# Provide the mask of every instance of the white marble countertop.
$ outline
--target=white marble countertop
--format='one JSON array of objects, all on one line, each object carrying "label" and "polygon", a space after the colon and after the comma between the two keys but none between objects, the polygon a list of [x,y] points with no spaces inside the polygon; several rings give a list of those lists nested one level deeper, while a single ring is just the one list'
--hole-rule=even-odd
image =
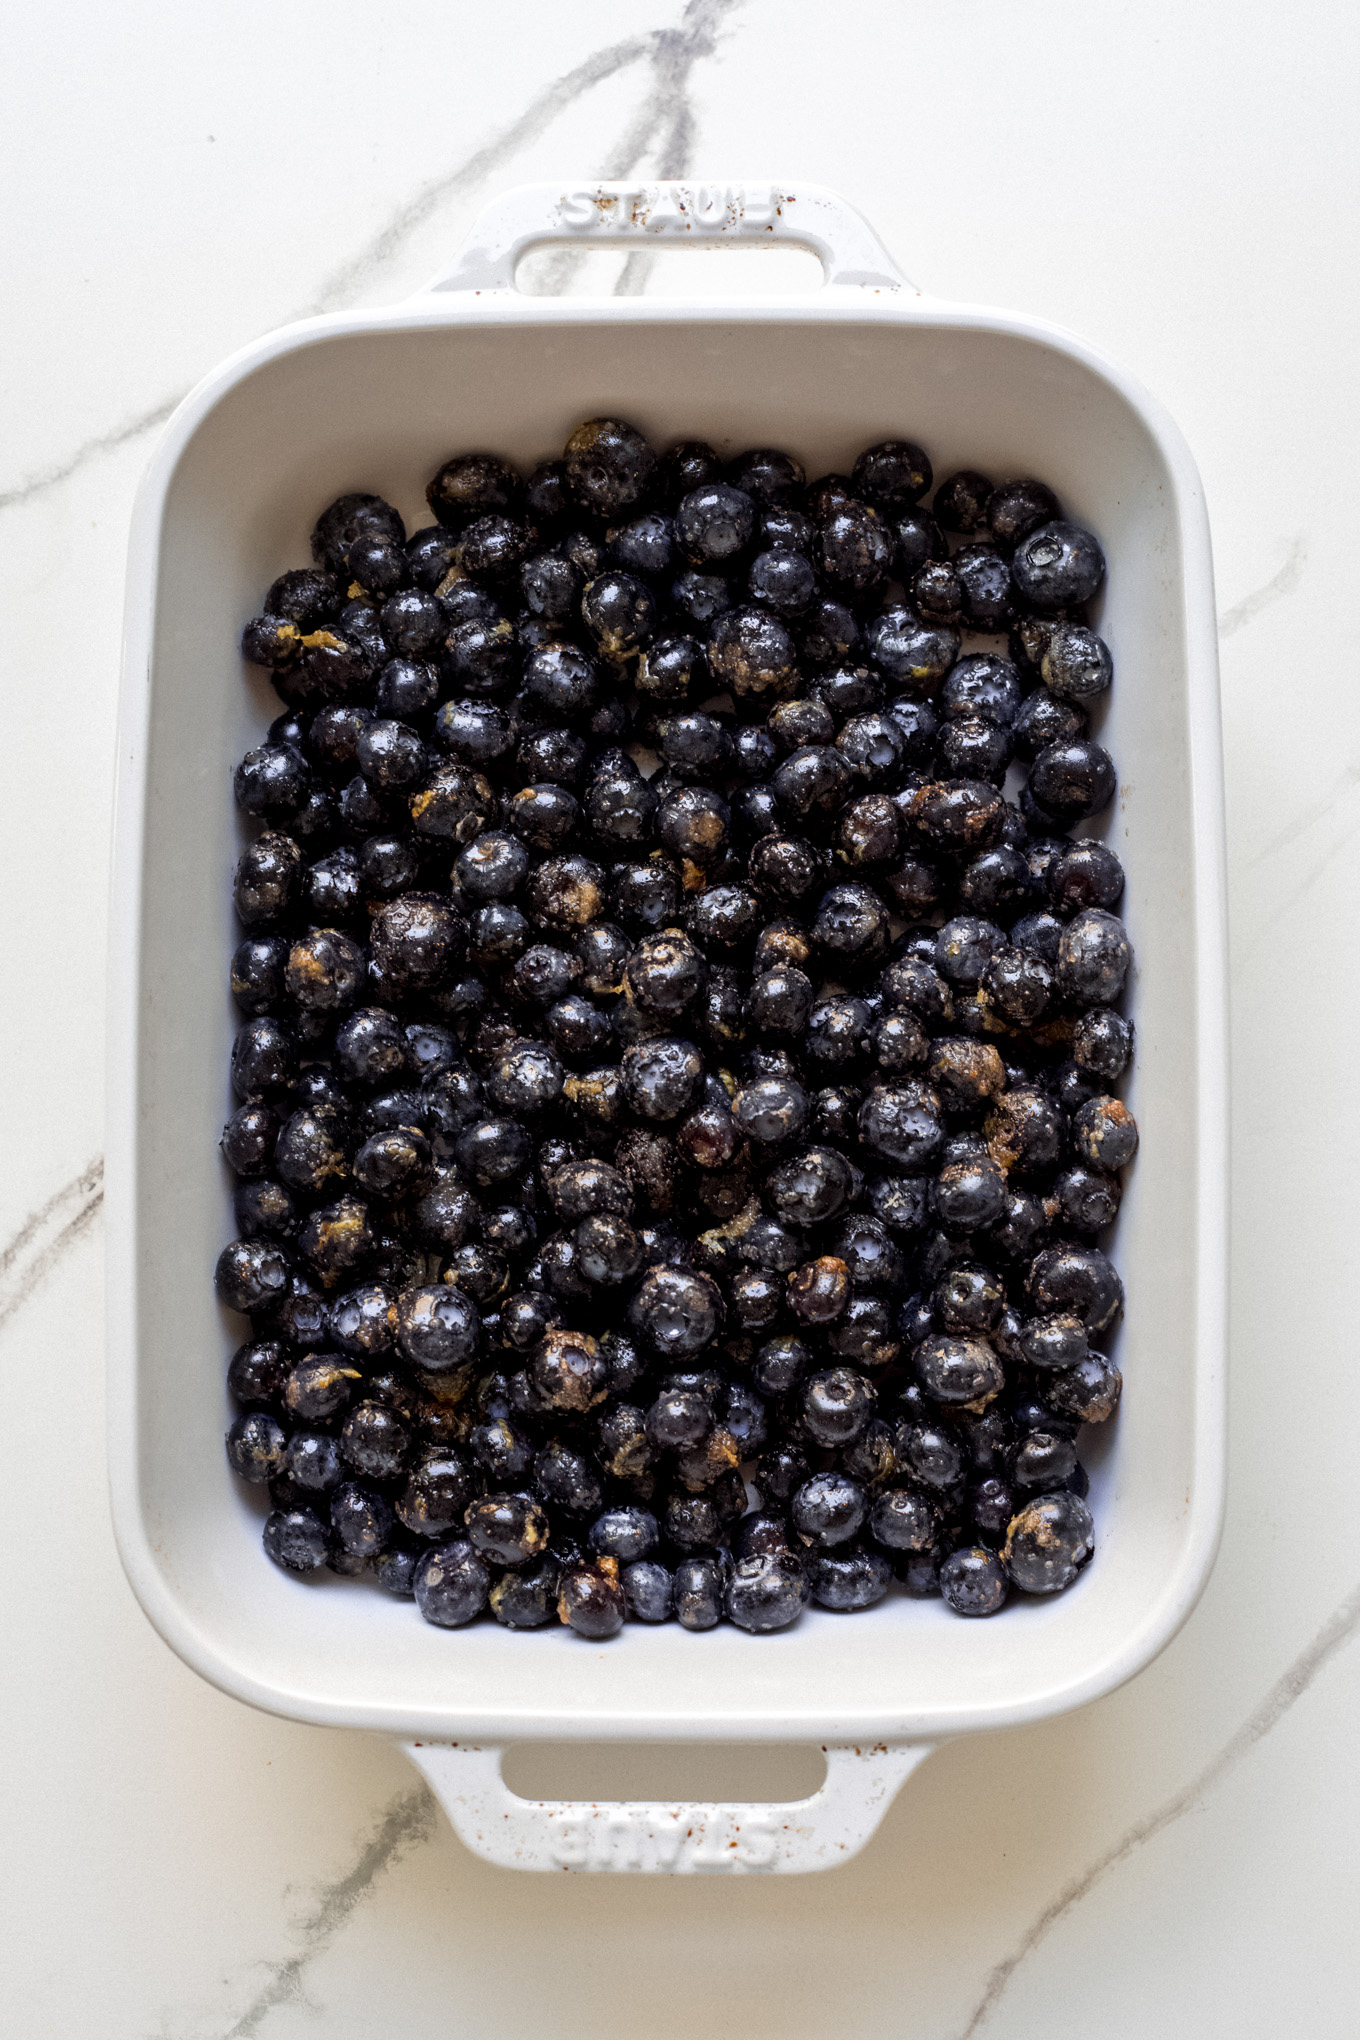
[{"label": "white marble countertop", "polygon": [[[146,0],[113,11],[71,1],[10,16],[0,96],[8,200],[0,498],[5,663],[0,1372],[16,1450],[5,1453],[2,2029],[118,2040],[471,2035],[683,2040],[710,2026],[774,2040],[1165,2035],[1354,2034],[1360,1774],[1353,1759],[1360,1565],[1354,1461],[1354,1092],[1348,1067],[1360,990],[1353,852],[1360,809],[1355,678],[1337,643],[1358,597],[1348,499],[1357,472],[1355,14],[1335,1],[1092,7],[1079,0],[812,3],[808,0],[580,0],[571,8],[335,0],[185,9]],[[1208,484],[1220,586],[1232,899],[1235,1205],[1231,1492],[1221,1559],[1200,1608],[1163,1657],[1129,1687],[1070,1718],[944,1748],[911,1782],[862,1856],[834,1875],[769,1883],[514,1877],[465,1854],[394,1746],[263,1717],[200,1684],[153,1635],[122,1576],[109,1528],[103,1471],[100,1180],[105,889],[123,559],[131,499],[158,426],[181,393],[230,348],[304,310],[394,299],[432,274],[490,191],[528,178],[680,173],[814,178],[843,190],[926,289],[1028,309],[1084,332],[1138,372],[1184,427]],[[687,288],[670,274],[632,272],[626,288]]]}]

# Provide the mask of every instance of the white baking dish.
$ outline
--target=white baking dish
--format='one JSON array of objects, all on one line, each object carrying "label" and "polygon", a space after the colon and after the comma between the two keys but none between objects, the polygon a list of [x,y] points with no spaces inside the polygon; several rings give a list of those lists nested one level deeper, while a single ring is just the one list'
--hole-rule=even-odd
[{"label": "white baking dish", "polygon": [[[266,337],[210,375],[171,420],[142,490],[131,541],[113,895],[109,1161],[111,1470],[123,1563],[151,1620],[186,1662],[237,1698],[309,1722],[368,1727],[405,1740],[472,1848],[524,1867],[809,1868],[844,1859],[870,1832],[900,1779],[939,1738],[1029,1721],[1103,1695],[1149,1662],[1186,1618],[1208,1575],[1220,1520],[1224,1443],[1226,1039],[1221,777],[1211,556],[1202,490],[1180,433],[1137,384],[1083,343],[1027,317],[930,301],[906,284],[858,215],[825,192],[667,187],[513,192],[481,217],[453,274],[408,304],[312,320]],[[603,1649],[563,1631],[520,1635],[486,1622],[450,1635],[366,1586],[299,1583],[262,1559],[256,1515],[223,1464],[224,1364],[234,1339],[209,1280],[231,1213],[215,1143],[228,1106],[230,871],[238,840],[229,769],[274,711],[267,688],[242,677],[238,633],[275,572],[303,561],[316,512],[342,490],[376,488],[421,524],[424,480],[449,452],[486,446],[527,464],[598,412],[626,415],[658,442],[699,434],[724,447],[788,444],[814,473],[847,466],[858,447],[892,434],[921,440],[941,473],[966,463],[1000,475],[1040,473],[1103,539],[1112,564],[1101,624],[1118,666],[1104,733],[1122,781],[1110,832],[1130,874],[1124,909],[1137,952],[1138,1061],[1130,1096],[1144,1135],[1114,1245],[1130,1300],[1117,1352],[1128,1383],[1123,1409],[1090,1469],[1099,1555],[1072,1592],[975,1624],[898,1596],[856,1621],[815,1611],[773,1638],[633,1626]],[[563,1807],[513,1798],[499,1781],[498,1746],[527,1738],[808,1741],[831,1747],[827,1787],[795,1807]],[[793,240],[821,254],[828,282],[814,297],[735,303],[522,297],[513,286],[519,253],[548,239],[631,243]]]}]

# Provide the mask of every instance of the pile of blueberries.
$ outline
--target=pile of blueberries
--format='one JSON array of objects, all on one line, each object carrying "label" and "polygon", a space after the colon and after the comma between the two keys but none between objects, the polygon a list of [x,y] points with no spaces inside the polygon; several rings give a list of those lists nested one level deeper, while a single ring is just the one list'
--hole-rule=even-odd
[{"label": "pile of blueberries", "polygon": [[248,838],[236,868],[234,1110],[223,1135],[240,1234],[217,1262],[218,1296],[252,1327],[230,1364],[230,1466],[270,1494],[264,1549],[289,1571],[367,1575],[437,1624],[567,1625],[596,1640],[633,1621],[782,1630],[807,1606],[863,1610],[900,1586],[970,1617],[1070,1586],[1094,1548],[1077,1429],[1112,1415],[1122,1381],[1097,1342],[1120,1320],[1124,1292],[1104,1249],[1138,1131],[1114,1089],[1132,1057],[1120,861],[1102,842],[1067,833],[1108,808],[1116,772],[1087,722],[1113,678],[1110,652],[1085,619],[1106,571],[1101,547],[1042,483],[956,472],[936,488],[922,448],[892,440],[810,485],[792,456],[683,442],[661,456],[625,421],[593,419],[526,479],[486,453],[449,459],[426,492],[436,522],[409,537],[395,508],[372,493],[341,496],[317,522],[311,567],[282,574],[243,634],[245,658],[269,670],[284,710],[234,772]]}]

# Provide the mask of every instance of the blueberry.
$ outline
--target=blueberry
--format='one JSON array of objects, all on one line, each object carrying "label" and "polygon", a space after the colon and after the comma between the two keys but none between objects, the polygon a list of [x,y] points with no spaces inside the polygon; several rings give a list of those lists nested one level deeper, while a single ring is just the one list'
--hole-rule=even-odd
[{"label": "blueberry", "polygon": [[802,1611],[805,1583],[803,1569],[796,1558],[779,1552],[741,1558],[733,1568],[723,1594],[723,1607],[729,1621],[750,1634],[768,1633],[789,1627]]},{"label": "blueberry", "polygon": [[1004,1605],[1008,1590],[1007,1571],[997,1554],[982,1546],[961,1548],[951,1553],[940,1568],[939,1578],[940,1590],[946,1603],[954,1613],[968,1617],[984,1617],[996,1614]]},{"label": "blueberry", "polygon": [[856,1534],[865,1520],[867,1509],[866,1497],[860,1485],[843,1474],[828,1472],[815,1475],[796,1490],[792,1497],[791,1512],[793,1523],[803,1537],[820,1548],[830,1548],[845,1542]]},{"label": "blueberry", "polygon": [[929,1420],[899,1425],[895,1442],[901,1472],[936,1493],[947,1493],[958,1486],[966,1471],[966,1455],[958,1437],[940,1422]]},{"label": "blueberry", "polygon": [[1012,550],[1017,542],[1039,526],[1061,516],[1059,500],[1044,482],[1032,479],[1020,479],[1001,484],[988,497],[985,509],[987,527],[998,544],[1007,551]]},{"label": "blueberry", "polygon": [[926,1085],[911,1079],[896,1079],[871,1086],[859,1114],[858,1127],[861,1142],[868,1153],[897,1167],[910,1176],[917,1173],[934,1159],[944,1139],[936,1097]]},{"label": "blueberry", "polygon": [[1113,762],[1101,746],[1083,737],[1067,743],[1052,743],[1038,753],[1030,770],[1029,789],[1036,803],[1064,824],[1088,818],[1106,808],[1113,798],[1116,783]]},{"label": "blueberry", "polygon": [[836,1551],[814,1553],[807,1563],[807,1578],[812,1597],[820,1606],[839,1612],[854,1612],[874,1606],[886,1596],[893,1577],[891,1563],[881,1553],[867,1548],[848,1552]]},{"label": "blueberry", "polygon": [[878,1544],[891,1551],[914,1552],[929,1551],[933,1545],[938,1525],[937,1513],[925,1495],[913,1488],[900,1487],[885,1491],[876,1498],[868,1518],[868,1530]]},{"label": "blueberry", "polygon": [[291,1416],[306,1423],[322,1424],[343,1413],[349,1406],[356,1388],[362,1378],[357,1368],[343,1356],[313,1352],[300,1359],[290,1371],[284,1394],[285,1407]]},{"label": "blueberry", "polygon": [[927,842],[941,850],[958,854],[987,848],[998,840],[1003,822],[1003,800],[996,787],[987,782],[962,777],[927,782],[912,795],[908,810],[911,824]]},{"label": "blueberry", "polygon": [[391,1538],[394,1520],[392,1509],[381,1493],[355,1480],[340,1484],[331,1497],[329,1515],[332,1531],[341,1550],[352,1557],[367,1560],[378,1556]]},{"label": "blueberry", "polygon": [[868,448],[857,457],[852,474],[852,482],[858,494],[868,501],[888,510],[905,510],[930,490],[933,477],[930,459],[920,446],[904,440],[888,440]]},{"label": "blueberry", "polygon": [[1137,1150],[1138,1134],[1136,1122],[1121,1101],[1109,1096],[1100,1096],[1090,1100],[1079,1108],[1072,1119],[1072,1144],[1078,1156],[1091,1167],[1112,1171],[1122,1169],[1131,1162]]},{"label": "blueberry", "polygon": [[420,1553],[408,1547],[389,1545],[373,1558],[370,1570],[375,1581],[384,1591],[399,1599],[414,1599],[414,1576]]},{"label": "blueberry", "polygon": [[1063,930],[1058,946],[1056,975],[1060,990],[1068,997],[1084,1005],[1110,1005],[1120,996],[1132,959],[1132,951],[1120,920],[1102,909],[1086,909],[1076,915]]},{"label": "blueberry", "polygon": [[1026,1276],[1026,1292],[1033,1309],[1040,1314],[1071,1312],[1083,1322],[1089,1335],[1098,1335],[1113,1326],[1122,1314],[1124,1295],[1121,1281],[1105,1254],[1099,1248],[1072,1244],[1043,1249],[1033,1260]]},{"label": "blueberry", "polygon": [[912,1598],[938,1597],[941,1593],[939,1555],[934,1550],[906,1554],[900,1566],[899,1575],[906,1592]]},{"label": "blueberry", "polygon": [[480,770],[494,764],[512,748],[513,740],[511,726],[504,710],[488,701],[464,698],[442,703],[435,720],[435,735],[441,746],[466,765]]},{"label": "blueberry", "polygon": [[273,1340],[247,1343],[236,1350],[228,1369],[228,1387],[235,1401],[248,1409],[260,1408],[275,1409],[279,1407],[288,1371],[288,1364],[281,1344]]},{"label": "blueberry", "polygon": [[797,673],[794,643],[785,625],[776,617],[755,606],[728,609],[714,620],[706,649],[713,683],[729,690],[740,703],[790,693]]},{"label": "blueberry", "polygon": [[397,1299],[397,1344],[408,1362],[438,1376],[450,1373],[471,1363],[480,1346],[480,1328],[476,1311],[455,1287],[441,1286],[406,1289]]},{"label": "blueberry", "polygon": [[228,1308],[245,1313],[265,1312],[283,1300],[288,1277],[288,1263],[277,1245],[263,1239],[235,1241],[222,1250],[216,1265],[215,1282],[218,1295]]},{"label": "blueberry", "polygon": [[516,507],[521,491],[518,477],[501,461],[489,454],[474,453],[453,457],[440,468],[427,489],[427,499],[440,524],[451,530],[460,530],[478,517],[506,512]]},{"label": "blueberry", "polygon": [[1019,596],[1037,610],[1050,612],[1086,602],[1095,593],[1105,576],[1105,556],[1095,535],[1081,527],[1058,519],[1037,527],[1017,543],[1012,560],[1012,576]]},{"label": "blueberry", "polygon": [[[634,1563],[648,1558],[658,1545],[659,1529],[655,1516],[647,1509],[634,1505],[625,1505],[606,1511],[591,1526],[588,1541],[591,1550],[602,1556],[613,1558],[622,1566],[630,1568]],[[627,1576],[625,1572],[625,1592],[627,1588]]]},{"label": "blueberry", "polygon": [[516,1119],[508,1117],[484,1117],[476,1120],[459,1134],[454,1143],[454,1156],[459,1166],[472,1181],[483,1188],[516,1179],[522,1173],[531,1145],[528,1133]]},{"label": "blueberry", "polygon": [[703,1076],[703,1060],[691,1042],[673,1037],[659,1037],[626,1049],[622,1059],[624,1091],[631,1108],[639,1117],[654,1121],[672,1121],[691,1109],[697,1099]]},{"label": "blueberry", "polygon": [[866,1195],[870,1208],[878,1219],[892,1232],[908,1238],[923,1230],[928,1222],[930,1179],[923,1176],[883,1175],[869,1179]]},{"label": "blueberry", "polygon": [[284,1460],[284,1471],[295,1488],[309,1495],[325,1495],[338,1487],[344,1476],[344,1468],[338,1444],[334,1438],[322,1432],[300,1429],[294,1431],[288,1442]]},{"label": "blueberry", "polygon": [[464,1512],[473,1495],[473,1478],[465,1460],[455,1447],[429,1446],[409,1472],[396,1502],[396,1513],[405,1528],[417,1536],[432,1539],[444,1537],[457,1526],[462,1526]]},{"label": "blueberry", "polygon": [[675,542],[694,568],[705,569],[720,568],[737,557],[749,545],[755,529],[756,509],[752,497],[745,490],[720,481],[709,481],[682,497],[675,514]]},{"label": "blueberry", "polygon": [[1051,1492],[1067,1486],[1077,1469],[1076,1447],[1071,1437],[1063,1430],[1030,1430],[1017,1441],[1008,1458],[1008,1472],[1012,1486],[1023,1492]]},{"label": "blueberry", "polygon": [[623,1565],[620,1576],[628,1614],[632,1619],[649,1623],[665,1622],[674,1614],[674,1586],[671,1574],[664,1566],[654,1561],[641,1560]]},{"label": "blueberry", "polygon": [[[928,1076],[942,1102],[947,1114],[963,1119],[976,1118],[1005,1087],[1006,1071],[998,1051],[990,1044],[955,1036],[938,1038],[933,1042],[928,1061]],[[985,1224],[986,1219],[980,1217],[973,1222]]]},{"label": "blueberry", "polygon": [[970,535],[983,528],[986,520],[987,505],[993,493],[993,486],[986,476],[974,470],[962,470],[953,474],[941,483],[936,491],[933,504],[934,514],[941,526],[948,531]]},{"label": "blueberry", "polygon": [[683,1360],[703,1350],[717,1334],[721,1320],[720,1293],[711,1278],[691,1270],[665,1265],[648,1270],[628,1309],[628,1325],[664,1360]]},{"label": "blueberry", "polygon": [[960,1335],[986,1335],[995,1331],[1001,1319],[1005,1298],[1003,1284],[984,1264],[962,1261],[952,1264],[941,1277],[932,1295],[932,1307],[935,1318],[945,1333]]},{"label": "blueberry", "polygon": [[799,636],[803,662],[814,671],[835,665],[852,655],[859,648],[861,634],[854,612],[842,601],[825,597],[815,603],[801,618]]},{"label": "blueberry", "polygon": [[547,1515],[533,1499],[521,1494],[494,1493],[482,1496],[468,1505],[464,1516],[469,1543],[482,1558],[504,1566],[517,1567],[541,1555],[547,1545],[550,1527]]},{"label": "blueberry", "polygon": [[802,499],[806,478],[802,465],[794,458],[779,449],[760,447],[749,450],[731,460],[728,470],[729,478],[734,486],[768,509],[776,506],[793,507]]},{"label": "blueberry", "polygon": [[486,1606],[491,1580],[487,1566],[467,1539],[455,1538],[424,1553],[413,1575],[414,1596],[423,1618],[440,1627],[460,1627],[473,1619]]},{"label": "blueberry", "polygon": [[266,1520],[263,1532],[264,1549],[275,1564],[288,1571],[303,1573],[315,1571],[326,1564],[329,1553],[329,1540],[326,1527],[319,1516],[309,1508],[275,1509]]},{"label": "blueberry", "polygon": [[809,1435],[820,1445],[829,1448],[842,1447],[860,1436],[873,1416],[877,1398],[872,1386],[852,1368],[841,1366],[815,1374],[804,1385],[801,1404],[803,1420]]},{"label": "blueberry", "polygon": [[1060,701],[1081,708],[1107,690],[1113,680],[1113,660],[1105,642],[1082,624],[1059,623],[1050,634],[1040,660],[1040,673],[1049,692]]},{"label": "blueberry", "polygon": [[601,518],[616,518],[642,501],[656,469],[656,457],[642,435],[624,421],[598,417],[578,427],[567,441],[564,456],[566,485],[573,499],[582,508]]},{"label": "blueberry", "polygon": [[838,1216],[848,1205],[853,1186],[851,1166],[842,1155],[826,1147],[812,1146],[774,1170],[767,1182],[766,1193],[776,1216],[794,1225],[810,1225]]},{"label": "blueberry", "polygon": [[1007,1089],[997,1100],[983,1127],[989,1153],[998,1168],[1021,1183],[1044,1178],[1054,1169],[1063,1152],[1065,1129],[1061,1110],[1048,1092],[1036,1085],[1016,1084]]},{"label": "blueberry", "polygon": [[557,1619],[557,1604],[562,1568],[555,1558],[550,1555],[534,1563],[529,1563],[504,1571],[490,1588],[488,1602],[492,1615],[502,1626],[514,1629],[530,1629],[543,1627]]},{"label": "blueberry", "polygon": [[751,600],[767,608],[780,617],[796,618],[809,611],[816,599],[818,587],[816,574],[809,560],[799,552],[782,549],[762,551],[753,562],[747,579]]},{"label": "blueberry", "polygon": [[854,600],[862,599],[884,581],[892,565],[896,548],[892,529],[881,514],[870,505],[848,499],[821,522],[817,550],[817,565],[835,590]]},{"label": "blueberry", "polygon": [[1056,1593],[1070,1586],[1093,1550],[1093,1526],[1089,1510],[1081,1499],[1070,1492],[1060,1491],[1040,1496],[1026,1503],[1009,1524],[1002,1551],[1002,1562],[1011,1581],[1024,1592],[1036,1594]]},{"label": "blueberry", "polygon": [[1101,1353],[1090,1350],[1076,1366],[1047,1378],[1044,1383],[1045,1399],[1058,1415],[1080,1423],[1096,1423],[1105,1421],[1117,1406],[1122,1388],[1122,1378],[1118,1369]]},{"label": "blueberry", "polygon": [[656,599],[647,584],[628,574],[610,571],[590,581],[582,594],[581,613],[586,626],[602,653],[611,660],[624,659],[638,652],[654,633],[657,617]]},{"label": "blueberry", "polygon": [[996,1354],[985,1340],[975,1337],[959,1337],[940,1334],[927,1337],[915,1348],[912,1357],[917,1378],[928,1396],[947,1405],[961,1405],[976,1402],[998,1393],[1004,1384],[1004,1373]]},{"label": "blueberry", "polygon": [[263,1410],[255,1410],[236,1420],[228,1431],[226,1441],[227,1456],[233,1471],[241,1478],[253,1484],[265,1484],[278,1476],[284,1469],[287,1440],[285,1432],[275,1418]]},{"label": "blueberry", "polygon": [[805,1325],[827,1324],[842,1315],[850,1299],[850,1278],[846,1264],[836,1256],[823,1256],[796,1269],[788,1278],[787,1286],[789,1307],[796,1318]]},{"label": "blueberry", "polygon": [[664,576],[671,566],[675,536],[673,519],[659,512],[648,512],[609,533],[605,552],[611,563],[628,574],[654,578]]},{"label": "blueberry", "polygon": [[1019,948],[1003,945],[989,958],[981,976],[981,986],[988,1002],[1004,1020],[1015,1026],[1032,1026],[1042,1018],[1049,1005],[1053,988],[1053,974],[1042,959]]}]

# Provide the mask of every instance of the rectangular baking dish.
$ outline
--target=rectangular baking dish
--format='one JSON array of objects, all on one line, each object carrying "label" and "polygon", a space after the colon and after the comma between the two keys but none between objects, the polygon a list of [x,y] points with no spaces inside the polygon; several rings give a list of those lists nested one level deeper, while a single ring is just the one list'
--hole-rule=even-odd
[{"label": "rectangular baking dish", "polygon": [[[1205,1584],[1219,1530],[1224,1464],[1226,1065],[1222,796],[1212,567],[1202,488],[1179,431],[1137,383],[1083,342],[1024,316],[929,300],[906,283],[857,213],[810,187],[602,187],[583,192],[527,186],[488,208],[450,275],[407,304],[307,321],[263,338],[211,374],[173,416],[139,495],[130,550],[113,884],[108,1151],[110,1447],[114,1515],[124,1566],[151,1621],[186,1662],[229,1694],[292,1718],[379,1731],[406,1741],[473,1848],[524,1867],[801,1869],[843,1859],[869,1833],[899,1780],[939,1738],[1030,1721],[1103,1695],[1146,1665],[1179,1628]],[[1102,736],[1121,774],[1108,832],[1129,873],[1124,910],[1138,960],[1131,996],[1139,1049],[1129,1095],[1143,1138],[1112,1248],[1130,1299],[1116,1351],[1127,1381],[1124,1406],[1091,1464],[1098,1560],[1067,1595],[973,1624],[896,1595],[861,1621],[812,1610],[790,1631],[766,1638],[634,1626],[600,1649],[565,1631],[524,1636],[488,1623],[441,1633],[371,1588],[295,1581],[262,1560],[258,1518],[224,1467],[224,1365],[237,1333],[213,1300],[211,1269],[231,1226],[230,1188],[216,1155],[234,1024],[224,965],[234,938],[228,878],[238,845],[230,769],[277,707],[237,655],[241,627],[280,568],[305,563],[314,516],[342,490],[377,489],[419,526],[426,478],[451,451],[488,447],[526,466],[600,412],[627,416],[656,443],[703,435],[722,449],[787,444],[815,476],[888,435],[919,439],[942,474],[965,464],[999,475],[1043,474],[1072,515],[1101,534],[1111,565],[1100,625],[1117,663]],[[499,1782],[498,1746],[531,1738],[799,1741],[829,1748],[827,1787],[793,1808],[571,1807],[514,1799]],[[514,286],[519,255],[546,240],[639,247],[793,241],[820,255],[827,282],[815,296],[734,302],[523,297]]]}]

